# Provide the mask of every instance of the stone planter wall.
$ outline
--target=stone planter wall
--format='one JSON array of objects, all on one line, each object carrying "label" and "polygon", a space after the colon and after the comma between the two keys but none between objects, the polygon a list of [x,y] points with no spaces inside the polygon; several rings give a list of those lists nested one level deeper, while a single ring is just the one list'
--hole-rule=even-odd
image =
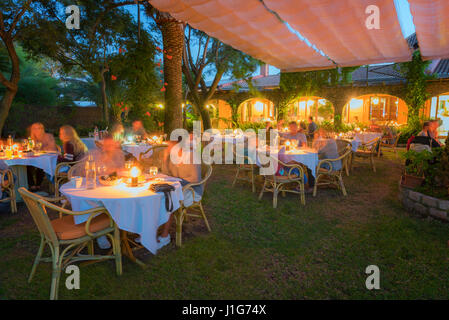
[{"label": "stone planter wall", "polygon": [[429,217],[449,222],[449,200],[443,200],[425,195],[420,193],[398,185],[400,190],[399,195],[400,200],[407,211],[418,214],[422,216]]}]

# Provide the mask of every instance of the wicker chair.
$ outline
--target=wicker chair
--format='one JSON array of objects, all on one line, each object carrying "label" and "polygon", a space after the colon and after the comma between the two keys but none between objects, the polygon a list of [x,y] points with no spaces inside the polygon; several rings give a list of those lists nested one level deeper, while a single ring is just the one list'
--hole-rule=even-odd
[{"label": "wicker chair", "polygon": [[81,161],[71,167],[67,174],[67,177],[69,181],[73,178],[71,177],[78,176],[85,177],[85,167],[86,163],[85,161]]},{"label": "wicker chair", "polygon": [[402,132],[400,132],[396,134],[395,139],[393,144],[389,144],[384,142],[384,140],[382,140],[380,141],[380,145],[378,151],[378,157],[380,157],[381,151],[382,148],[386,148],[393,149],[394,153],[397,154],[397,150],[396,150],[398,142],[400,138]]},{"label": "wicker chair", "polygon": [[103,146],[103,143],[97,140],[94,141],[96,148],[99,148],[97,149],[102,150]]},{"label": "wicker chair", "polygon": [[154,152],[158,152],[168,147],[169,146],[165,144],[162,144],[158,145],[153,145],[149,147],[146,151],[140,153],[138,161],[144,166],[145,166],[145,160],[144,156],[150,152],[150,151],[153,153],[151,157],[156,153]]},{"label": "wicker chair", "polygon": [[[316,195],[318,186],[327,185],[334,185],[341,190],[344,196],[347,196],[347,194],[343,181],[342,175],[345,170],[344,166],[344,162],[352,152],[352,148],[351,145],[347,145],[342,155],[335,159],[324,159],[320,160],[317,166],[316,171],[317,176],[316,177],[313,193],[314,198]],[[339,161],[341,161],[341,168],[337,170],[334,164]]]},{"label": "wicker chair", "polygon": [[[278,166],[281,165],[288,171],[286,176],[278,176],[274,173],[271,175],[264,175],[264,183],[261,191],[259,195],[259,200],[261,200],[265,192],[273,192],[273,208],[277,208],[277,199],[279,192],[282,192],[282,195],[285,195],[285,192],[294,193],[300,195],[300,201],[302,205],[305,205],[305,196],[304,177],[304,173],[307,172],[306,168],[302,164],[295,162],[291,162],[287,164],[276,158],[271,157],[272,161],[277,162]],[[287,187],[293,185],[299,185],[300,189],[298,192],[296,189],[288,188]],[[292,172],[296,169],[298,170],[299,174]]]},{"label": "wicker chair", "polygon": [[[56,167],[54,179],[55,179],[55,197],[59,197],[59,188],[61,184],[70,180],[68,176],[68,172],[73,166],[84,161],[85,160],[77,160],[79,161],[67,162],[63,162],[59,163]],[[64,168],[69,169],[69,170],[61,171]]]},{"label": "wicker chair", "polygon": [[[236,151],[233,148],[234,157],[235,155],[236,162],[238,158],[243,159],[243,163],[237,163],[236,164],[236,172],[232,185],[232,187],[234,187],[237,181],[241,181],[250,182],[252,187],[252,192],[255,193],[256,191],[255,179],[256,175],[257,166],[255,165],[253,160],[249,157],[244,155],[238,155]],[[245,176],[241,176],[241,173],[245,174],[243,175]]]},{"label": "wicker chair", "polygon": [[15,186],[14,181],[14,177],[12,172],[9,168],[5,170],[0,170],[1,186],[1,192],[5,192],[9,195],[8,196],[0,199],[0,202],[3,202],[10,201],[11,211],[13,213],[17,213],[17,204]]},{"label": "wicker chair", "polygon": [[[65,209],[50,203],[53,199],[44,198],[29,191],[22,187],[18,190],[26,204],[41,235],[41,243],[32,268],[28,281],[31,282],[39,262],[52,262],[52,277],[50,297],[53,300],[58,298],[58,291],[60,275],[62,269],[74,262],[81,261],[87,261],[111,259],[115,260],[117,275],[122,275],[122,269],[120,239],[120,234],[118,229],[107,210],[103,207],[96,208],[84,211],[76,212]],[[101,236],[108,236],[112,243],[113,247],[113,255],[94,255],[93,244],[93,240]],[[62,218],[50,220],[47,214],[47,209],[55,210],[61,214],[66,214]],[[88,219],[84,224],[74,225],[73,217],[81,215],[89,215]],[[46,244],[49,246],[51,251],[51,258],[41,258]],[[88,248],[88,255],[79,255],[80,251],[86,247]]]},{"label": "wicker chair", "polygon": [[[203,219],[209,232],[211,231],[210,225],[206,216],[201,202],[206,188],[206,184],[208,180],[212,173],[212,166],[204,164],[202,166],[202,181],[195,183],[190,183],[184,186],[183,189],[184,200],[180,202],[180,208],[175,212],[176,226],[176,245],[181,248],[182,244],[182,230],[183,222],[189,217],[195,217]],[[203,195],[199,195],[194,189],[194,186],[203,186]],[[195,213],[190,213],[191,209]]]},{"label": "wicker chair", "polygon": [[351,164],[350,166],[352,171],[352,165],[354,157],[357,158],[357,157],[362,158],[369,158],[370,160],[371,166],[374,172],[376,172],[376,170],[374,162],[374,158],[376,157],[378,148],[380,141],[380,137],[371,140],[361,145],[356,152],[353,153],[351,160]]},{"label": "wicker chair", "polygon": [[352,155],[352,143],[347,140],[340,139],[336,139],[337,148],[339,156],[346,154],[346,150],[349,145],[351,153],[350,151],[346,156],[346,157],[341,160],[342,162],[343,169],[345,170],[347,176],[349,176],[350,170],[350,163]]}]

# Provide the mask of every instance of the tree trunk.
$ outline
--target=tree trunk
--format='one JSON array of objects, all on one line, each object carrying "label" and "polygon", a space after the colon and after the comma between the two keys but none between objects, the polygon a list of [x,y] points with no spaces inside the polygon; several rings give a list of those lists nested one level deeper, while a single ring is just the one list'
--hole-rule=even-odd
[{"label": "tree trunk", "polygon": [[165,98],[165,112],[164,131],[169,135],[174,129],[183,128],[182,105],[182,55],[184,43],[184,33],[182,24],[171,18],[163,18],[158,20],[158,24],[161,30],[163,39],[164,59],[164,77],[166,85]]},{"label": "tree trunk", "polygon": [[18,84],[20,77],[19,59],[16,52],[12,38],[8,34],[2,35],[2,39],[7,49],[11,64],[11,75],[9,81],[1,74],[0,77],[1,82],[5,87],[5,91],[4,95],[1,100],[0,105],[0,134],[2,131],[7,118],[14,98],[18,90]]},{"label": "tree trunk", "polygon": [[200,106],[197,106],[197,108],[200,113],[202,121],[203,126],[203,130],[211,129],[212,127],[209,111],[205,106],[205,104],[204,104]]},{"label": "tree trunk", "polygon": [[109,116],[108,99],[106,91],[106,83],[104,75],[104,73],[108,71],[108,69],[104,68],[101,71],[101,92],[103,108],[103,120],[107,123],[105,124],[109,124]]},{"label": "tree trunk", "polygon": [[2,131],[7,118],[14,98],[17,92],[17,88],[16,90],[6,89],[3,97],[0,103],[0,134]]}]

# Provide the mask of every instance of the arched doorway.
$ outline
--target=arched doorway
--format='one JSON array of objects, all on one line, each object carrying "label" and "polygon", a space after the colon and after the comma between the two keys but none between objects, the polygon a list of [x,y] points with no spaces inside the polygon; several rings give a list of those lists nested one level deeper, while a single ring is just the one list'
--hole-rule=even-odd
[{"label": "arched doorway", "polygon": [[431,98],[427,100],[425,105],[424,112],[424,116],[431,119],[436,119],[441,121],[440,127],[438,128],[439,136],[447,136],[449,129],[449,92],[448,92]]},{"label": "arched doorway", "polygon": [[239,108],[240,122],[256,122],[273,121],[276,119],[276,115],[274,107],[274,103],[267,99],[257,98],[252,98],[247,100],[240,104]]},{"label": "arched doorway", "polygon": [[368,123],[373,120],[381,124],[389,122],[393,122],[399,124],[406,124],[407,120],[408,108],[405,102],[401,99],[392,95],[380,94],[368,94],[351,99],[343,108],[342,117],[343,122],[348,123]]},{"label": "arched doorway", "polygon": [[232,110],[230,105],[224,100],[218,99],[210,100],[206,106],[209,111],[213,128],[223,129],[232,127]]},{"label": "arched doorway", "polygon": [[330,101],[320,97],[314,96],[309,96],[305,97],[302,97],[297,100],[289,105],[287,113],[287,119],[290,121],[307,121],[308,117],[312,116],[314,121],[318,122],[327,121],[331,121],[334,116],[334,109],[332,104]]}]

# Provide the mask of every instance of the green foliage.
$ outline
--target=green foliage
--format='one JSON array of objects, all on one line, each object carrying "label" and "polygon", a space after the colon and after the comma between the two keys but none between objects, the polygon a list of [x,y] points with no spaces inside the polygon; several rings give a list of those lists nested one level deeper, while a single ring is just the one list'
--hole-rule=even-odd
[{"label": "green foliage", "polygon": [[[115,104],[118,101],[125,101],[129,108],[135,108],[134,113],[141,117],[148,111],[148,104],[155,103],[158,98],[157,91],[157,79],[154,61],[155,51],[154,40],[148,32],[142,29],[140,33],[140,39],[137,39],[137,26],[132,15],[122,7],[115,7],[113,1],[80,0],[76,2],[81,8],[81,30],[68,30],[65,26],[66,15],[63,7],[73,3],[68,0],[59,1],[51,0],[39,0],[34,15],[25,18],[21,40],[27,50],[34,56],[44,56],[54,60],[61,64],[60,74],[76,74],[81,78],[85,79],[90,89],[97,89],[99,92],[101,87],[95,84],[103,81],[102,73],[106,81],[107,94]],[[104,104],[100,94],[94,94],[89,90],[90,97],[99,105]],[[118,110],[112,109],[113,114],[117,117]]]},{"label": "green foliage", "polygon": [[425,172],[427,172],[430,166],[430,162],[434,159],[435,155],[434,153],[429,151],[425,150],[418,152],[414,150],[409,150],[400,154],[408,163],[405,168],[406,172],[411,175],[418,176],[424,176]]},{"label": "green foliage", "polygon": [[357,67],[346,67],[342,68],[324,70],[301,72],[281,73],[280,80],[280,86],[278,106],[278,119],[284,119],[288,110],[288,106],[296,100],[303,96],[313,96],[318,95],[320,88],[327,86],[333,86],[350,83],[351,81],[351,74]]},{"label": "green foliage", "polygon": [[264,129],[265,127],[265,122],[247,122],[243,123],[240,123],[237,127],[244,131],[248,129],[252,129],[256,131],[260,129]]},{"label": "green foliage", "polygon": [[408,139],[412,136],[416,136],[422,129],[422,125],[425,120],[425,118],[417,116],[413,116],[415,117],[409,117],[408,120],[407,125],[399,128],[398,130],[401,132],[399,143],[406,143]]},{"label": "green foliage", "polygon": [[[16,51],[20,61],[20,66],[21,78],[18,84],[18,91],[16,95],[15,100],[17,103],[48,106],[54,106],[60,102],[60,100],[65,98],[69,101],[72,101],[65,96],[62,98],[57,97],[61,94],[58,84],[58,80],[52,77],[43,67],[43,63],[42,59],[33,59],[27,56],[20,46],[16,46]],[[8,59],[5,66],[5,71],[10,69],[10,64]],[[4,91],[3,85],[0,89],[0,95],[2,95]]]},{"label": "green foliage", "polygon": [[398,64],[395,67],[403,76],[406,80],[405,92],[405,97],[404,101],[408,104],[408,118],[410,119],[419,117],[419,110],[424,107],[425,101],[429,98],[429,94],[426,92],[427,80],[435,78],[433,77],[435,76],[426,74],[425,71],[431,61],[423,61],[419,49],[413,53],[412,61]]},{"label": "green foliage", "polygon": [[331,102],[327,101],[326,102],[324,105],[319,105],[318,110],[318,116],[322,117],[326,120],[329,120],[333,118],[334,114],[334,110]]},{"label": "green foliage", "polygon": [[436,173],[439,177],[439,178],[446,189],[449,188],[449,135],[446,139],[444,147],[441,150],[439,160],[439,165],[437,171],[436,169]]}]

